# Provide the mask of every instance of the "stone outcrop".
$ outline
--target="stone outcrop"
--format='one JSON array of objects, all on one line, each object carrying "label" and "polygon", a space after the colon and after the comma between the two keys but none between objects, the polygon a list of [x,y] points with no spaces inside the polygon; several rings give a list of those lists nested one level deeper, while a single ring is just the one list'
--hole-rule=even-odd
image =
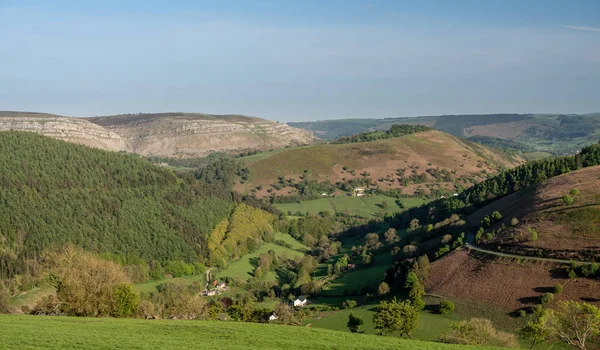
[{"label": "stone outcrop", "polygon": [[137,153],[146,156],[151,155],[173,157],[194,157],[203,156],[215,151],[233,152],[256,149],[260,150],[313,143],[315,137],[308,131],[291,127],[285,124],[258,118],[235,115],[225,115],[221,116],[201,114],[173,113],[124,115],[90,118],[74,118],[38,113],[16,112],[0,112],[0,131],[14,130],[35,132],[62,140],[114,151],[124,151]]}]

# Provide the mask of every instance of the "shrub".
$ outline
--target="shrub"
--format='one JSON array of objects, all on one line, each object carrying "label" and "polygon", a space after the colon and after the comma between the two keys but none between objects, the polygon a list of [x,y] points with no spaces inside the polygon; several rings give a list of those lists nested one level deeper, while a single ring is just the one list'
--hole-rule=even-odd
[{"label": "shrub", "polygon": [[440,342],[467,345],[478,345],[497,346],[511,348],[518,348],[519,344],[516,339],[516,336],[512,334],[496,330],[490,320],[479,318],[474,318],[469,320],[453,323],[449,327],[453,330],[449,333],[439,337]]},{"label": "shrub", "polygon": [[521,309],[520,311],[519,309],[518,315],[519,313],[519,317],[523,318],[526,317],[527,313],[525,310]]},{"label": "shrub", "polygon": [[530,237],[529,238],[531,242],[533,242],[537,241],[539,237],[537,232],[536,231],[532,229],[528,229]]},{"label": "shrub", "polygon": [[540,297],[541,303],[544,307],[545,306],[549,305],[554,299],[554,294],[550,293],[545,293]]},{"label": "shrub", "polygon": [[347,300],[342,303],[342,307],[346,309],[351,309],[357,306],[357,302],[354,300]]},{"label": "shrub", "polygon": [[574,196],[575,196],[579,195],[580,191],[576,188],[572,188],[574,189],[571,189],[569,193]]},{"label": "shrub", "polygon": [[562,196],[562,199],[565,204],[570,205],[574,203],[574,201],[573,197],[570,196],[565,194],[565,195]]},{"label": "shrub", "polygon": [[574,272],[576,271],[572,269],[570,270],[569,271],[568,276],[570,279],[574,279],[578,277],[576,272]]},{"label": "shrub", "polygon": [[513,226],[513,227],[518,225],[519,221],[518,219],[513,217],[510,222],[510,225]]},{"label": "shrub", "polygon": [[554,288],[554,294],[560,294],[563,290],[564,288],[562,284],[558,283],[557,283]]},{"label": "shrub", "polygon": [[449,300],[443,300],[439,303],[438,308],[438,312],[441,314],[448,314],[454,311],[455,307],[454,303]]},{"label": "shrub", "polygon": [[9,300],[9,294],[8,289],[4,287],[4,286],[0,281],[0,313],[6,313],[8,312]]}]

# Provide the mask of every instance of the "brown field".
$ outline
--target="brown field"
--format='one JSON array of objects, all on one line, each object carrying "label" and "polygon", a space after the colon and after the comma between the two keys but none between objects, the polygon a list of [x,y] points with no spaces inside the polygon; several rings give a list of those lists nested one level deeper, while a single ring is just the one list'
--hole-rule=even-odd
[{"label": "brown field", "polygon": [[[457,178],[463,177],[460,184],[465,187],[472,185],[466,178],[474,178],[481,182],[485,177],[484,171],[490,173],[497,173],[498,169],[513,167],[524,162],[519,158],[513,158],[499,151],[493,150],[478,144],[471,143],[439,131],[429,131],[391,139],[360,143],[342,144],[325,144],[285,150],[249,163],[252,178],[244,185],[237,185],[236,190],[246,192],[260,185],[264,188],[256,193],[260,196],[267,195],[268,186],[277,181],[278,176],[299,180],[306,170],[307,179],[323,181],[328,180],[333,183],[359,177],[364,172],[369,172],[369,176],[376,186],[385,189],[402,187],[395,172],[400,168],[405,169],[405,177],[414,169],[420,174],[431,168],[456,172],[453,176]],[[411,184],[402,189],[404,194],[412,194],[419,188],[427,191],[425,184]],[[453,182],[437,182],[429,174],[427,183],[435,183],[445,188],[454,189]],[[350,174],[349,169],[355,169],[355,175]],[[391,180],[378,181],[387,177]],[[347,166],[347,171],[342,170]]]},{"label": "brown field", "polygon": [[465,128],[464,132],[466,136],[484,136],[501,138],[508,139],[515,139],[521,135],[531,126],[539,125],[537,123],[533,123],[529,120],[523,120],[514,122],[484,125],[478,125]]},{"label": "brown field", "polygon": [[[539,248],[551,251],[548,256],[570,259],[576,259],[578,254],[588,259],[595,256],[600,257],[600,245],[598,241],[600,237],[600,166],[594,166],[552,178],[540,185],[525,189],[500,199],[469,216],[466,220],[473,225],[477,225],[483,217],[494,211],[499,211],[507,222],[514,217],[519,220],[519,225],[504,232],[498,239],[505,239],[511,234],[515,234],[521,239],[517,244],[523,249],[530,250]],[[567,205],[562,201],[562,196],[574,188],[578,189],[581,194],[574,196],[575,202],[571,205]],[[536,242],[527,242],[529,228],[538,232],[539,238]]]},{"label": "brown field", "polygon": [[572,300],[588,302],[600,307],[600,281],[595,279],[586,279],[580,278],[572,280],[566,279],[563,272],[556,270],[561,266],[557,264],[536,262],[517,264],[515,260],[503,259],[488,260],[474,257],[464,250],[456,250],[445,257],[432,263],[431,275],[426,283],[426,292],[466,302],[482,305],[487,305],[510,312],[520,309],[530,307],[539,302],[539,297],[546,292],[552,292],[554,286],[558,283],[564,284],[564,291],[556,296],[556,300]]}]

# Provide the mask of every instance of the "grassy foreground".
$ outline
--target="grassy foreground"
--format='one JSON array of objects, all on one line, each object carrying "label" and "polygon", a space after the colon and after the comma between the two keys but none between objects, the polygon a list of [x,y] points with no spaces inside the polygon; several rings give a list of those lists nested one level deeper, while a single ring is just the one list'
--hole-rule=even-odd
[{"label": "grassy foreground", "polygon": [[183,321],[55,317],[0,315],[0,348],[19,349],[41,348],[50,349],[93,349],[104,348],[117,349],[181,349],[185,348],[206,349],[211,348],[228,349],[407,349],[441,350],[464,349],[493,349],[482,347],[469,347],[378,336],[300,327],[213,321]]}]

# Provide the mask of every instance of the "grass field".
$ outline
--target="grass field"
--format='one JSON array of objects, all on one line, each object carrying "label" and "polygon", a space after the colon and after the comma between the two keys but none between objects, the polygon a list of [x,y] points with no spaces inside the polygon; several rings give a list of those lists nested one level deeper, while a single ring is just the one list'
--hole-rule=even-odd
[{"label": "grass field", "polygon": [[493,349],[482,347],[470,347],[362,334],[355,334],[324,329],[260,324],[212,321],[137,320],[139,319],[86,318],[0,315],[0,348],[16,349],[196,349],[383,349],[409,350],[416,349],[430,350]]},{"label": "grass field", "polygon": [[298,241],[288,234],[283,233],[279,232],[274,233],[275,240],[280,240],[285,242],[291,245],[292,249],[301,250],[303,251],[308,249],[308,247]]},{"label": "grass field", "polygon": [[[266,253],[270,250],[274,250],[277,254],[282,255],[286,254],[290,257],[303,256],[302,252],[284,247],[272,243],[268,243],[263,245],[256,251],[252,253],[244,255],[241,259],[230,263],[226,269],[216,272],[216,276],[220,278],[230,277],[231,278],[240,278],[246,280],[250,279],[252,276],[251,274],[255,267],[255,259],[261,254]],[[270,280],[275,278],[275,274],[271,272],[264,274],[263,279]]]},{"label": "grass field", "polygon": [[[318,199],[307,201],[303,201],[299,203],[292,203],[274,204],[275,207],[281,211],[285,212],[289,211],[293,213],[299,212],[308,213],[313,213],[317,214],[324,211],[328,211],[332,213],[342,213],[348,211],[356,215],[366,217],[378,215],[383,209],[380,204],[384,201],[389,205],[385,212],[398,212],[404,210],[396,204],[396,199],[394,198],[382,195],[375,195],[373,196],[356,197],[344,196]],[[420,198],[402,198],[400,200],[405,208],[422,205],[427,200]]]},{"label": "grass field", "polygon": [[376,288],[383,279],[385,271],[387,270],[392,263],[392,255],[388,253],[386,254],[380,254],[375,257],[375,261],[373,267],[363,268],[359,268],[356,270],[345,274],[325,286],[321,295],[328,297],[333,296],[341,296],[349,294],[359,294],[362,288],[368,286],[372,286]]}]

